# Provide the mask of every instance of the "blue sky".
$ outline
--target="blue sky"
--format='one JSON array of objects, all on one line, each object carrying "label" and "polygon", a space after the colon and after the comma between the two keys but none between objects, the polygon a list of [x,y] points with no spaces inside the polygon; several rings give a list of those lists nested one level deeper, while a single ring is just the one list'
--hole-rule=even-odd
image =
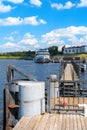
[{"label": "blue sky", "polygon": [[26,51],[31,50],[35,50],[39,48],[45,48],[56,45],[60,48],[64,45],[67,46],[74,46],[87,45],[87,0],[38,0],[0,0],[0,52]]}]

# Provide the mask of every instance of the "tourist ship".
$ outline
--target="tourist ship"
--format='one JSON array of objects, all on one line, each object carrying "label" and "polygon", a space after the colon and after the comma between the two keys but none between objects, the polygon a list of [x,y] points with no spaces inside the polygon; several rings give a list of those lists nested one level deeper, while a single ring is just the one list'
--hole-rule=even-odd
[{"label": "tourist ship", "polygon": [[46,49],[41,49],[37,51],[36,52],[35,57],[34,61],[36,62],[34,63],[49,63],[50,61],[50,54],[48,50]]}]

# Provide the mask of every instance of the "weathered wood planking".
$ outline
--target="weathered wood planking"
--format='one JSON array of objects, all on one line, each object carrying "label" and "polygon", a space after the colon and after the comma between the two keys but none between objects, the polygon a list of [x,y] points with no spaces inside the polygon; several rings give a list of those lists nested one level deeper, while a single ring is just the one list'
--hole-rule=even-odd
[{"label": "weathered wood planking", "polygon": [[[70,81],[77,80],[75,81],[79,80],[79,78],[75,71],[73,67],[73,65],[68,63],[65,68],[64,73],[62,75],[60,80],[63,80]],[[69,84],[67,85],[72,85],[72,83],[64,83],[65,85]]]},{"label": "weathered wood planking", "polygon": [[[55,109],[54,108],[54,104],[60,104],[60,106],[55,106],[58,110],[60,108],[63,109],[61,108],[65,109],[69,109],[67,108],[72,109],[77,109],[78,108],[78,104],[87,104],[87,98],[78,97],[80,98],[76,97],[59,97],[57,98],[53,99],[55,98],[50,99],[50,101],[51,109]],[[65,107],[61,106],[63,102],[68,102],[66,103],[72,106],[70,106],[66,105]],[[80,107],[79,108],[80,110]]]},{"label": "weathered wood planking", "polygon": [[28,117],[23,117],[13,129],[14,130],[87,130],[87,117],[86,117],[79,115],[75,115],[59,114],[50,114],[46,113],[46,114],[38,116]]}]

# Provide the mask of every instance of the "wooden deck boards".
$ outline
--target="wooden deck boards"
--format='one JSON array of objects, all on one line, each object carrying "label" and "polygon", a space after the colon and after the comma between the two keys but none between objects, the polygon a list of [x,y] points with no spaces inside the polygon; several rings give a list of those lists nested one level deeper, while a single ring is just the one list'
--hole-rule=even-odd
[{"label": "wooden deck boards", "polygon": [[[84,98],[78,97],[80,98],[76,97],[61,97],[57,98],[54,98],[50,99],[50,103],[51,109],[55,109],[54,108],[54,104],[59,104],[61,105],[65,102],[70,105],[72,106],[68,106],[66,105],[65,107],[61,106],[58,106],[56,105],[55,108],[59,109],[59,108],[63,109],[61,108],[66,109],[74,109],[72,110],[78,109],[78,104],[87,104],[87,98],[86,97]],[[79,109],[81,108],[83,107],[79,107]]]},{"label": "wooden deck boards", "polygon": [[80,115],[76,115],[60,114],[50,114],[46,113],[46,114],[38,116],[30,117],[23,117],[13,129],[14,130],[87,130],[87,117],[85,117]]},{"label": "wooden deck boards", "polygon": [[[65,80],[68,81],[66,80],[70,81],[75,80],[79,80],[79,78],[75,71],[73,67],[73,65],[68,63],[65,68],[64,72],[61,77],[61,80]],[[70,84],[72,83],[67,83]],[[65,84],[66,84],[66,83],[65,82]]]}]

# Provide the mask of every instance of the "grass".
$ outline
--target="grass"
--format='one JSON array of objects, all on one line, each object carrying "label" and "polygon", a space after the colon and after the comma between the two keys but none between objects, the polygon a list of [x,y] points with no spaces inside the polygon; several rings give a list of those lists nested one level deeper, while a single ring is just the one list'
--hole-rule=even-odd
[{"label": "grass", "polygon": [[[84,54],[69,54],[67,55],[63,54],[59,54],[53,57],[55,57],[56,58],[60,56],[66,57],[64,56],[71,57],[80,57],[80,59],[85,60],[87,60],[87,53],[82,53]],[[31,57],[18,56],[5,55],[4,57],[4,55],[0,55],[0,59],[27,59]],[[31,58],[33,59],[32,56]]]},{"label": "grass", "polygon": [[87,60],[87,53],[82,53],[84,54],[66,54],[68,55],[64,54],[60,54],[55,56],[56,59],[58,56],[69,57],[80,57],[81,60]]},{"label": "grass", "polygon": [[21,59],[23,57],[17,56],[0,56],[0,59]]}]

